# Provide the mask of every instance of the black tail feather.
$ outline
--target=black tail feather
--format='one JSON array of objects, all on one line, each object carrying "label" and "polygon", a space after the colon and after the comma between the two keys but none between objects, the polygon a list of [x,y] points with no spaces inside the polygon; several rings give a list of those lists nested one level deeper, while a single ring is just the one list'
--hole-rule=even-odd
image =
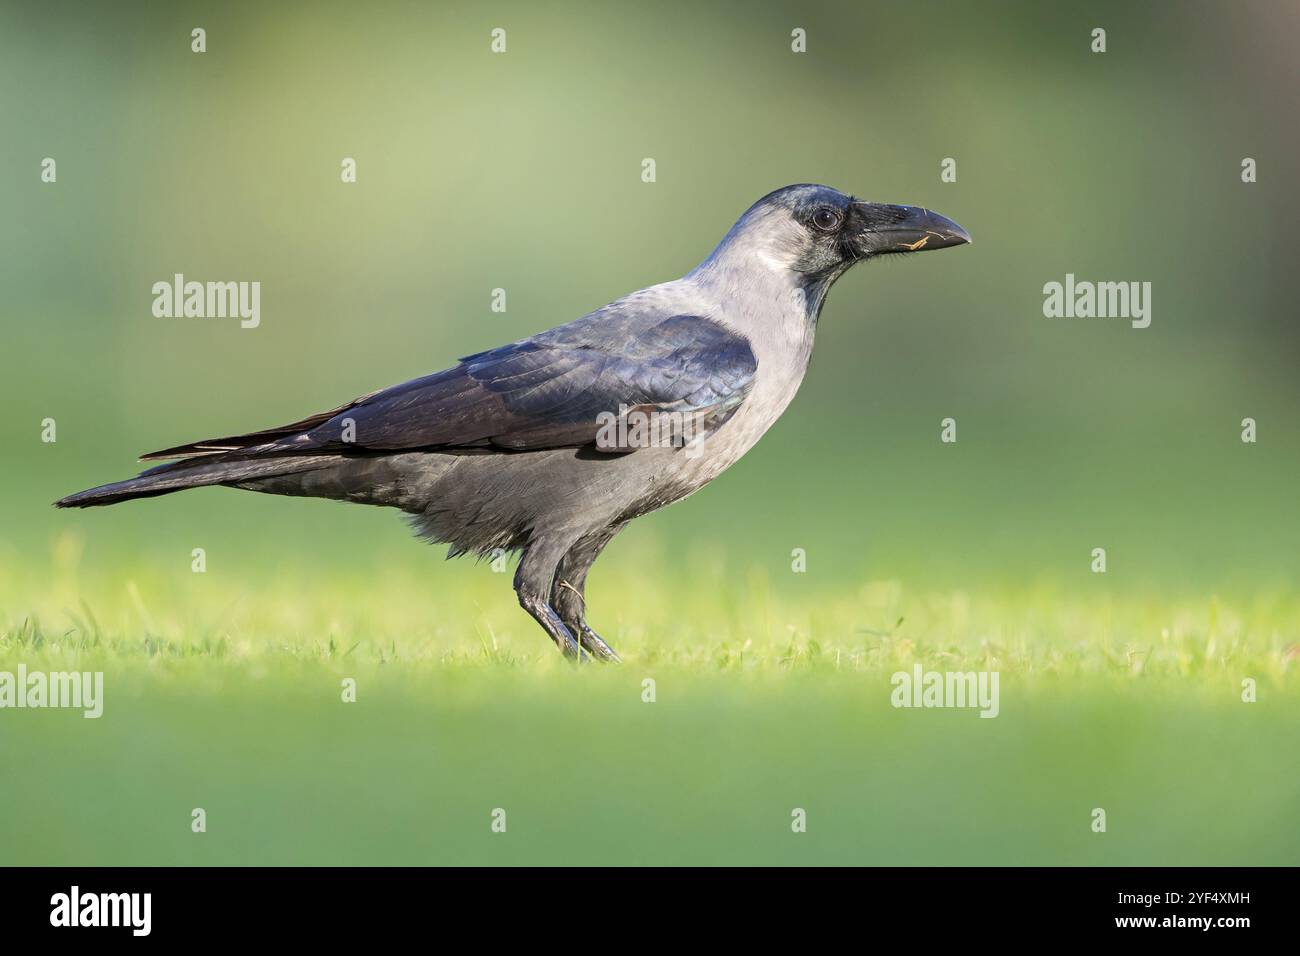
[{"label": "black tail feather", "polygon": [[132,499],[158,496],[191,488],[235,483],[252,479],[311,471],[338,459],[334,456],[305,456],[254,460],[214,460],[208,457],[201,457],[165,464],[148,470],[133,478],[96,487],[67,496],[53,503],[58,508],[82,508],[109,505]]}]

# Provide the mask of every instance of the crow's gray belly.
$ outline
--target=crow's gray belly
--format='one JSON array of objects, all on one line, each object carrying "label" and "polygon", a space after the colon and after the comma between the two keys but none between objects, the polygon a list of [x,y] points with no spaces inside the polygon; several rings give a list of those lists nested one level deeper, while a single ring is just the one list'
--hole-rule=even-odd
[{"label": "crow's gray belly", "polygon": [[683,474],[683,448],[647,448],[625,455],[609,455],[589,449],[567,449],[514,453],[410,453],[373,457],[332,458],[315,471],[238,483],[236,487],[271,494],[317,497],[398,508],[412,515],[412,527],[424,538],[450,544],[454,552],[489,553],[496,549],[523,549],[536,532],[571,533],[576,536],[648,513],[684,497],[705,483],[695,474]]}]

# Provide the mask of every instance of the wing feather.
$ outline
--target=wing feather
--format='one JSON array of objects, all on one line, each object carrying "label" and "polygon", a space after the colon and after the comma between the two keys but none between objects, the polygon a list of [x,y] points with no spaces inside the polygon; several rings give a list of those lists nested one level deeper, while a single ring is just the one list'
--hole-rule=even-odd
[{"label": "wing feather", "polygon": [[331,452],[356,454],[482,448],[514,451],[590,445],[596,441],[602,413],[618,414],[620,408],[691,412],[720,423],[744,400],[758,365],[747,339],[699,315],[674,315],[625,332],[615,344],[603,340],[599,323],[587,322],[587,335],[576,334],[572,326],[464,358],[456,367],[366,395],[349,404],[285,425],[221,439],[212,439],[150,453],[146,459],[224,455],[235,457]]}]

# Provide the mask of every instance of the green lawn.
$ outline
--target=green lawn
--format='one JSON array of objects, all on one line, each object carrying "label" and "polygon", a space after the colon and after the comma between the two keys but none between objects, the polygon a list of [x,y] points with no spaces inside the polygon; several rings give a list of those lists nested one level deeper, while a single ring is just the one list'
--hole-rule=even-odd
[{"label": "green lawn", "polygon": [[[1043,587],[1007,594],[925,593],[888,581],[815,591],[798,575],[777,581],[736,566],[655,579],[627,555],[592,577],[592,622],[626,658],[623,667],[566,665],[512,600],[508,577],[481,565],[440,580],[439,569],[243,572],[80,571],[57,543],[49,566],[0,568],[0,670],[104,671],[104,716],[92,721],[71,710],[0,710],[0,864],[870,863],[1295,864],[1300,862],[1299,706],[1300,606],[1291,595],[1178,603]],[[988,720],[969,709],[894,709],[890,676],[919,662],[928,670],[998,670],[1001,713]],[[194,807],[207,811],[207,832],[190,831]],[[1258,702],[1241,701],[1243,678],[1256,680]],[[343,679],[357,680],[357,702],[341,701]],[[791,832],[793,809],[806,810],[807,832]],[[1106,833],[1092,832],[1092,810],[1106,810]],[[491,831],[493,809],[505,809],[506,832]],[[655,680],[655,702],[642,701],[645,679]]]}]

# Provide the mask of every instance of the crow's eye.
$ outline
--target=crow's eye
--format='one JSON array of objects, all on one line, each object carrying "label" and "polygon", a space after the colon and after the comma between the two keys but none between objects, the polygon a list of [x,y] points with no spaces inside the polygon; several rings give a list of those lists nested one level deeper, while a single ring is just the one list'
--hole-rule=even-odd
[{"label": "crow's eye", "polygon": [[813,215],[812,220],[814,227],[823,232],[828,232],[833,230],[838,227],[841,219],[839,213],[832,209],[823,207],[816,210]]}]

